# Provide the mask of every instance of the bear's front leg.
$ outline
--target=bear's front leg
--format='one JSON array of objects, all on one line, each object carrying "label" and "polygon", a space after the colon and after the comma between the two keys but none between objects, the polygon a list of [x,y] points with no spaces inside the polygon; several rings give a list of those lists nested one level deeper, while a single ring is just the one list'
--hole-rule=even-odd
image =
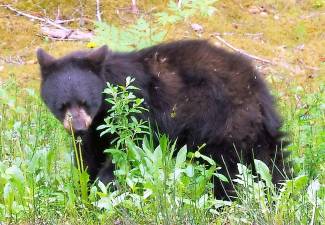
[{"label": "bear's front leg", "polygon": [[98,149],[98,145],[96,144],[96,140],[94,140],[94,136],[91,135],[91,132],[88,132],[81,135],[80,136],[82,140],[81,146],[82,160],[83,165],[90,177],[90,182],[93,183],[97,178],[98,173],[101,167],[101,166],[105,160],[105,158],[104,154],[99,152]]},{"label": "bear's front leg", "polygon": [[114,180],[114,176],[113,172],[115,168],[113,163],[112,163],[111,159],[107,159],[106,161],[99,171],[97,176],[101,182],[105,184],[105,185]]},{"label": "bear's front leg", "polygon": [[106,184],[114,179],[113,170],[114,172],[114,164],[112,164],[111,159],[108,159],[104,152],[105,150],[109,148],[110,144],[111,137],[107,135],[100,137],[99,132],[94,129],[90,129],[81,135],[80,136],[82,140],[82,150],[83,164],[90,176],[90,182],[94,182],[98,178],[105,184]]}]

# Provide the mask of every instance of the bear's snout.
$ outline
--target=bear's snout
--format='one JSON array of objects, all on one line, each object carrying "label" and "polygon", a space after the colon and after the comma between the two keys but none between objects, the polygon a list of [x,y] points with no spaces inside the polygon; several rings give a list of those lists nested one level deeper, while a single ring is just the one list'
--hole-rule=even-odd
[{"label": "bear's snout", "polygon": [[72,132],[78,133],[82,132],[87,131],[89,127],[91,124],[92,120],[91,118],[83,108],[81,107],[75,106],[77,107],[72,107],[66,110],[66,111],[63,123],[65,129],[69,132],[74,131]]}]

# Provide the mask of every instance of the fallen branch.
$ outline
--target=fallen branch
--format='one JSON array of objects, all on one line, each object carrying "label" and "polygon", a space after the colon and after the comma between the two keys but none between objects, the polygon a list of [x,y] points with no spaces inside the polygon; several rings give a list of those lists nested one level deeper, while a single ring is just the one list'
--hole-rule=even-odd
[{"label": "fallen branch", "polygon": [[43,38],[47,38],[54,41],[81,41],[83,40],[75,39],[65,38],[65,39],[53,37],[41,34],[37,34],[35,35]]},{"label": "fallen branch", "polygon": [[58,24],[47,18],[43,18],[31,15],[27,13],[23,12],[20,11],[16,9],[9,5],[1,5],[4,7],[18,14],[19,15],[21,15],[31,19],[40,21],[51,25],[58,28],[66,31],[70,31],[72,29],[69,29],[63,26]]},{"label": "fallen branch", "polygon": [[253,55],[244,51],[244,50],[237,48],[230,44],[218,35],[214,35],[218,40],[219,41],[231,49],[244,55],[252,59],[263,62],[264,63],[270,64],[274,64],[274,62],[270,60],[266,59],[256,56]]},{"label": "fallen branch", "polygon": [[55,40],[88,40],[92,38],[93,36],[93,34],[88,32],[83,32],[79,30],[77,30],[71,31],[73,30],[67,31],[63,30],[46,26],[41,26],[41,33],[45,35],[46,36],[50,37]]},{"label": "fallen branch", "polygon": [[53,26],[53,27],[41,25],[41,30],[42,36],[45,36],[53,40],[88,40],[93,37],[93,34],[89,32],[84,32],[80,30],[75,30],[68,28],[65,27],[47,18],[44,18],[32,15],[18,10],[14,8],[10,5],[0,5],[18,14],[19,15],[24,16],[30,19],[40,21],[46,24]]}]

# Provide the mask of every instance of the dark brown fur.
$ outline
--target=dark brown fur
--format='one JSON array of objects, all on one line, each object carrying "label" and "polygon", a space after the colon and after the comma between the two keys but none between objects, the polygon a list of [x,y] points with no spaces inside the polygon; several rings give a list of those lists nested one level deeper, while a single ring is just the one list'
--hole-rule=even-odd
[{"label": "dark brown fur", "polygon": [[[115,84],[124,84],[126,76],[136,77],[135,84],[142,90],[136,94],[145,99],[145,103],[150,112],[141,116],[157,125],[159,130],[167,134],[173,139],[177,138],[179,147],[187,143],[189,148],[194,150],[199,146],[205,143],[204,154],[210,156],[223,166],[223,171],[226,175],[225,166],[233,179],[237,171],[237,163],[241,160],[245,163],[253,166],[253,157],[264,161],[273,171],[273,182],[278,182],[283,178],[282,174],[285,170],[282,153],[282,146],[281,139],[283,135],[280,131],[281,123],[279,117],[275,111],[273,99],[259,74],[254,68],[249,60],[238,54],[231,53],[211,45],[207,41],[192,40],[168,43],[129,53],[115,53],[106,51],[104,57],[100,57],[103,52],[98,53],[96,63],[87,56],[88,52],[77,52],[56,61],[60,68],[66,68],[72,75],[75,69],[89,69],[104,82],[109,82]],[[91,127],[83,135],[85,159],[92,178],[97,176],[100,167],[105,159],[102,151],[109,146],[109,138],[101,139],[96,127],[102,123],[106,114],[107,106],[102,99],[102,105],[98,108]],[[101,170],[100,174],[108,174],[111,180],[112,169],[110,166],[106,171]],[[217,184],[216,193],[221,196],[225,193]],[[58,69],[52,65],[49,73],[55,73]],[[227,192],[231,193],[232,189],[231,185],[226,185]],[[66,77],[68,73],[64,72],[56,76]],[[66,82],[66,86],[73,85]],[[43,83],[47,81],[44,77]]]}]

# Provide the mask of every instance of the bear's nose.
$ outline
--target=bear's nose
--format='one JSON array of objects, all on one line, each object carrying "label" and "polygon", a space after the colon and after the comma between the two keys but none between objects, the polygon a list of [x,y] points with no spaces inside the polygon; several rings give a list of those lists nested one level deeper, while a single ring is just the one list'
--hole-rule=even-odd
[{"label": "bear's nose", "polygon": [[86,121],[82,117],[78,116],[79,117],[72,117],[72,125],[74,132],[78,133],[79,132],[86,131],[88,128]]},{"label": "bear's nose", "polygon": [[66,112],[64,120],[64,125],[65,129],[69,132],[71,132],[71,128],[75,133],[81,133],[87,131],[92,121],[91,118],[86,112],[83,108],[79,107],[73,107],[69,109]]}]

